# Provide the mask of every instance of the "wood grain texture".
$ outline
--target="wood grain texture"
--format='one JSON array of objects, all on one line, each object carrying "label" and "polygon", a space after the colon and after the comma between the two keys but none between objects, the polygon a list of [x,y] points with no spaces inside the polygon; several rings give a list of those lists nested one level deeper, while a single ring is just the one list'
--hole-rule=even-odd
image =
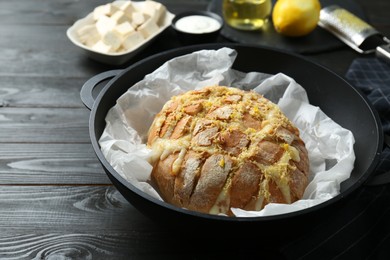
[{"label": "wood grain texture", "polygon": [[67,259],[71,260],[76,259],[134,259],[186,259],[187,253],[175,253],[169,252],[169,245],[159,244],[154,238],[150,237],[145,240],[141,240],[139,234],[107,234],[103,235],[75,233],[68,234],[47,233],[49,234],[40,234],[18,235],[11,236],[0,239],[0,259],[16,259],[20,260],[41,259]]},{"label": "wood grain texture", "polygon": [[85,78],[96,74],[101,71],[110,69],[108,67],[91,61],[82,56],[78,47],[74,46],[66,36],[66,31],[69,26],[61,25],[46,26],[42,25],[27,26],[25,25],[8,25],[0,27],[0,34],[3,38],[0,42],[0,76],[14,76],[47,77],[62,78],[66,77],[73,78]]},{"label": "wood grain texture", "polygon": [[149,228],[143,225],[148,223],[153,224],[153,222],[146,218],[127,202],[123,197],[112,185],[104,186],[68,186],[64,185],[58,186],[23,186],[0,186],[0,203],[1,207],[0,216],[0,223],[1,237],[10,232],[22,233],[26,234],[44,232],[54,233],[59,232],[90,232],[102,234],[106,232],[124,233],[131,232],[140,232]]},{"label": "wood grain texture", "polygon": [[84,106],[81,101],[79,94],[82,86],[88,78],[71,78],[49,77],[33,77],[23,76],[19,77],[11,76],[1,76],[0,99],[0,107],[37,107],[54,108],[58,107],[67,108],[83,108]]},{"label": "wood grain texture", "polygon": [[[9,260],[52,259],[66,259],[72,260],[77,259],[106,260],[113,259],[117,260],[142,259],[149,259],[153,260],[158,259],[194,259],[214,260],[217,259],[257,259],[280,260],[286,259],[275,249],[262,247],[261,244],[256,244],[256,241],[251,241],[244,238],[238,239],[233,239],[221,238],[217,241],[205,237],[199,238],[189,237],[188,234],[174,234],[164,231],[165,233],[149,234],[145,233],[110,234],[72,233],[47,233],[43,234],[39,233],[20,235],[2,236],[0,239],[0,258]],[[160,235],[164,234],[164,238]]]},{"label": "wood grain texture", "polygon": [[0,145],[0,185],[4,184],[8,185],[15,184],[73,184],[111,184],[102,167],[95,155],[91,144],[55,144],[51,143],[43,144],[37,144],[5,143]]},{"label": "wood grain texture", "polygon": [[19,0],[15,1],[0,1],[0,13],[3,23],[9,24],[32,25],[40,25],[44,24],[47,25],[70,24],[72,23],[80,17],[86,15],[93,7],[107,3],[108,1],[101,0],[87,1],[59,0],[61,1],[34,0],[32,5],[31,1],[25,0]]},{"label": "wood grain texture", "polygon": [[81,143],[88,143],[90,142],[88,130],[89,110],[82,108],[76,108],[72,109],[66,108],[55,108],[51,109],[39,108],[12,108],[4,107],[0,109],[0,143]]}]

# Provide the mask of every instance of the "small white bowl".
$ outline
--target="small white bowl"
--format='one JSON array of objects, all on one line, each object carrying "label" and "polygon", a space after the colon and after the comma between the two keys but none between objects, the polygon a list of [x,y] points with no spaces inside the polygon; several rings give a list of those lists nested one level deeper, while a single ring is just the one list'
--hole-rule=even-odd
[{"label": "small white bowl", "polygon": [[[86,25],[94,24],[93,16],[92,12],[85,17],[76,21],[66,32],[67,36],[72,43],[77,46],[80,47],[87,56],[92,59],[106,64],[113,65],[120,65],[128,61],[137,54],[150,44],[155,38],[171,25],[173,18],[176,16],[167,10],[164,17],[161,25],[156,33],[141,43],[136,46],[132,50],[121,52],[110,53],[106,53],[98,52],[87,46],[81,43],[77,34],[78,29]],[[145,2],[144,1],[138,2],[134,1],[133,3],[136,8],[141,9]],[[116,1],[119,2],[126,2],[124,1]]]},{"label": "small white bowl", "polygon": [[[206,43],[211,43],[216,41],[224,24],[223,18],[217,14],[212,12],[206,11],[185,11],[187,12],[180,13],[175,16],[172,21],[172,27],[176,32],[180,41],[186,45]],[[191,17],[197,17],[198,19],[202,17],[210,20],[208,21],[213,21],[212,25],[218,24],[218,27],[208,28],[206,27],[212,23],[199,20],[196,25],[186,24],[190,28],[185,28],[184,25],[179,28],[178,23],[182,18],[189,18]],[[201,31],[190,31],[198,29]]]}]

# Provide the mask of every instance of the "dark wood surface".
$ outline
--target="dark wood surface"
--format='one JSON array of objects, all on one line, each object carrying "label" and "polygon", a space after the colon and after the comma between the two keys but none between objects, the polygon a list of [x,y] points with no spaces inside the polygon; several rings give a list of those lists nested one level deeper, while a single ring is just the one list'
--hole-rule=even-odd
[{"label": "dark wood surface", "polygon": [[[81,86],[87,80],[98,73],[115,68],[88,59],[67,39],[65,32],[76,20],[86,15],[96,6],[107,1],[41,0],[27,0],[7,1],[1,0],[0,5],[0,259],[184,259],[214,259],[224,255],[244,258],[251,255],[260,256],[257,247],[241,247],[238,241],[234,252],[217,245],[217,241],[207,241],[208,245],[173,235],[169,230],[145,217],[123,198],[111,183],[93,152],[88,133],[89,110],[85,108],[79,97]],[[379,30],[390,36],[390,2],[386,0],[356,0],[363,8],[370,22]],[[352,60],[359,55],[346,46],[334,51],[309,55],[308,58],[329,68],[343,76]],[[149,55],[180,46],[173,31],[168,30],[149,47],[126,64],[116,68],[123,68]],[[161,0],[172,13],[190,10],[205,10],[210,2],[206,0]],[[275,253],[275,259],[282,257]],[[227,40],[220,38],[221,43]]]}]

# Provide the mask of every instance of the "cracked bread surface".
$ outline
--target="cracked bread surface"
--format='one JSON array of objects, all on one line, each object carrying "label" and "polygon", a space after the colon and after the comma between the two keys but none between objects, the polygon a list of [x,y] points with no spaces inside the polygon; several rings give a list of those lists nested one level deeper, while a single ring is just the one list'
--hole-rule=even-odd
[{"label": "cracked bread surface", "polygon": [[198,90],[194,90],[172,97],[156,116],[149,130],[147,145],[153,150],[151,180],[164,200],[174,205],[203,213],[232,215],[231,208],[259,211],[268,203],[291,203],[302,198],[305,189],[308,183],[309,165],[308,154],[304,143],[299,136],[299,131],[281,111],[278,106],[254,91],[244,91],[233,87],[211,86]]}]

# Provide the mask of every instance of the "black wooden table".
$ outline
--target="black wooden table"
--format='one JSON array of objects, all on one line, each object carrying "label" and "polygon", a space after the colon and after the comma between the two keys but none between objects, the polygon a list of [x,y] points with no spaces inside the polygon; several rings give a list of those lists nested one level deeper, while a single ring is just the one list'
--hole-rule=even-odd
[{"label": "black wooden table", "polygon": [[[221,241],[208,241],[207,237],[196,239],[187,239],[191,234],[182,237],[173,233],[147,218],[126,201],[112,185],[95,156],[90,141],[88,131],[89,110],[84,107],[79,96],[81,87],[86,80],[99,73],[115,68],[124,68],[136,61],[159,52],[181,46],[170,28],[144,51],[122,66],[116,67],[100,64],[83,56],[66,37],[66,30],[77,20],[105,1],[43,0],[27,0],[9,1],[1,0],[0,5],[0,259],[183,259],[212,259],[229,256],[243,259],[259,257],[267,252],[269,260],[288,258],[281,249],[267,250],[254,241],[246,244],[239,237],[228,248],[217,243]],[[360,55],[347,47],[341,47],[335,50],[306,55],[310,59],[327,67],[339,74],[344,75],[353,59]],[[386,0],[356,0],[362,7],[370,23],[385,34],[390,36],[390,2]],[[206,0],[161,0],[172,13],[190,10],[206,10],[210,2]],[[336,252],[333,257],[359,256],[363,257],[384,255],[385,243],[389,243],[389,233],[376,248],[381,253],[366,251],[353,247]],[[229,41],[221,37],[219,41]]]}]

